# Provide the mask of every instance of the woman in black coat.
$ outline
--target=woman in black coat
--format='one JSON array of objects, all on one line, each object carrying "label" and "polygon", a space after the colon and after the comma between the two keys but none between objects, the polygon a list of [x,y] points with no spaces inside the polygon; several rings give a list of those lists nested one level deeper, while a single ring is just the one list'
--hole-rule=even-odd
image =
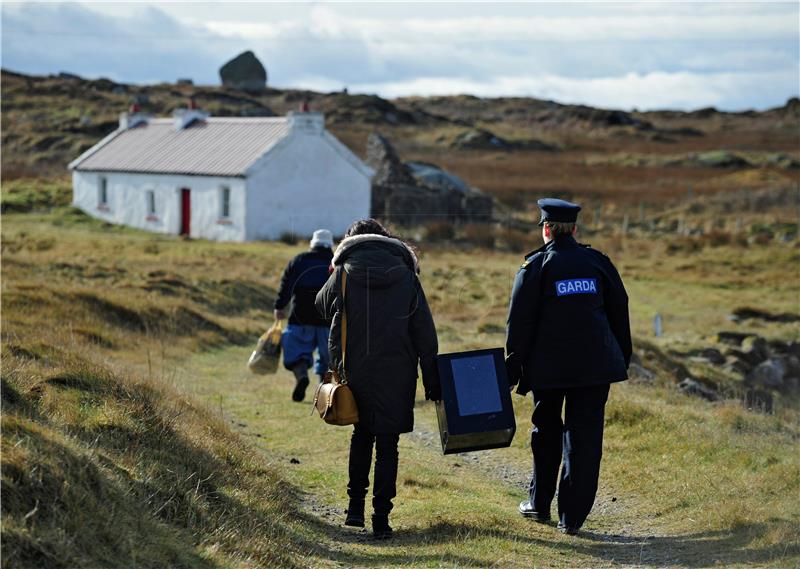
[{"label": "woman in black coat", "polygon": [[[316,305],[321,314],[332,319],[329,347],[332,362],[346,378],[353,393],[359,410],[359,422],[355,425],[350,448],[348,493],[350,500],[345,524],[364,528],[364,505],[368,487],[373,445],[377,451],[373,489],[373,531],[376,537],[389,537],[391,533],[388,518],[396,492],[399,434],[412,431],[418,364],[421,369],[426,399],[440,400],[440,387],[436,364],[438,345],[433,319],[419,279],[417,258],[413,250],[374,220],[361,220],[349,227],[333,258],[333,272],[316,298]],[[341,318],[342,302],[341,285],[343,271],[347,274],[344,303],[347,313],[346,369],[341,369]]]}]

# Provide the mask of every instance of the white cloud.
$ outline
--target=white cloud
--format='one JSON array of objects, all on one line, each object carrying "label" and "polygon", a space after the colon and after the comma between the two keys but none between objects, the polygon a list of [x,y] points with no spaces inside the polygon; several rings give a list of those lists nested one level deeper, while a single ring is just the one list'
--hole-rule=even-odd
[{"label": "white cloud", "polygon": [[791,87],[797,78],[790,74],[769,72],[748,74],[723,73],[704,75],[687,72],[668,73],[655,72],[643,75],[630,73],[623,76],[586,79],[579,79],[550,75],[536,77],[524,76],[495,76],[484,82],[448,77],[435,77],[416,79],[405,82],[351,85],[351,90],[361,92],[381,92],[390,97],[421,95],[442,95],[471,94],[488,97],[505,96],[531,96],[565,103],[586,104],[609,108],[637,108],[644,110],[671,108],[696,108],[721,104],[726,101],[740,101],[739,108],[748,107],[742,94],[771,85],[777,91]]},{"label": "white cloud", "polygon": [[800,58],[798,54],[800,5],[796,3],[538,3],[503,4],[453,3],[374,4],[139,3],[135,4],[2,4],[2,66],[25,72],[49,73],[63,70],[133,82],[190,77],[201,83],[218,83],[217,69],[228,57],[250,48],[266,63],[271,85],[331,90],[347,86],[351,92],[373,92],[385,96],[466,92],[487,96],[525,95],[622,108],[688,108],[711,105],[729,109],[774,107],[798,92]]},{"label": "white cloud", "polygon": [[[712,4],[699,14],[673,13],[651,9],[646,13],[628,10],[610,10],[604,15],[584,15],[584,6],[571,7],[571,14],[512,17],[497,15],[465,16],[453,15],[449,17],[430,18],[420,15],[392,18],[354,16],[343,14],[334,3],[313,6],[306,21],[256,23],[238,20],[217,20],[204,23],[210,30],[255,39],[279,38],[282,30],[292,33],[303,27],[320,38],[365,40],[377,43],[441,44],[447,42],[524,41],[573,42],[596,41],[678,41],[703,39],[771,40],[797,37],[797,19],[793,18],[791,6],[780,11],[754,11],[745,9],[733,11],[726,4]],[[424,11],[410,4],[410,13]]]}]

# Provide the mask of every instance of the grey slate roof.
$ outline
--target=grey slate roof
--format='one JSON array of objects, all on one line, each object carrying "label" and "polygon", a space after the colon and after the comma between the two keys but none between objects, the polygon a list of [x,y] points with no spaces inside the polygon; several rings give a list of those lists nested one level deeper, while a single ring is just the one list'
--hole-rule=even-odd
[{"label": "grey slate roof", "polygon": [[116,131],[90,149],[70,164],[70,168],[81,171],[104,171],[221,176],[244,176],[251,165],[290,133],[289,120],[285,117],[255,118],[212,117],[200,122],[195,122],[185,129],[175,131],[173,119],[151,119],[148,124],[137,126],[128,130]]}]

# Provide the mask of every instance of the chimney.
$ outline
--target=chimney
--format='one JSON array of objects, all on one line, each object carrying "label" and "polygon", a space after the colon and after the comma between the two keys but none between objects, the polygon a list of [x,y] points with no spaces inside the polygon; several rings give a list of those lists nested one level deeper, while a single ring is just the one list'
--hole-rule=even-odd
[{"label": "chimney", "polygon": [[173,112],[174,125],[176,132],[187,128],[196,122],[202,122],[209,118],[210,114],[198,108],[197,104],[193,97],[188,98],[187,109],[178,109]]},{"label": "chimney", "polygon": [[127,130],[148,122],[151,117],[145,113],[140,112],[140,107],[136,102],[130,105],[128,112],[119,113],[119,130]]},{"label": "chimney", "polygon": [[290,128],[294,131],[302,132],[306,134],[321,134],[325,128],[325,124],[324,115],[319,112],[303,111],[301,112],[289,112],[287,116],[289,122]]}]

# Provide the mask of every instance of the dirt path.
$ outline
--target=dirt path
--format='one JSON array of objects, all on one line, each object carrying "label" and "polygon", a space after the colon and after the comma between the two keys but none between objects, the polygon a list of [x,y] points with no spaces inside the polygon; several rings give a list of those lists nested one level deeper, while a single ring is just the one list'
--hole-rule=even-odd
[{"label": "dirt path", "polygon": [[401,438],[398,496],[392,518],[397,537],[389,542],[374,542],[367,531],[352,531],[343,527],[349,429],[326,426],[312,413],[309,401],[298,405],[288,400],[293,381],[288,372],[266,377],[250,376],[243,367],[248,351],[243,348],[233,348],[199,355],[182,365],[175,378],[178,386],[193,393],[225,416],[235,430],[243,434],[295,489],[298,500],[297,531],[308,544],[308,564],[317,567],[666,567],[759,566],[735,559],[736,544],[727,536],[710,532],[666,532],[634,496],[616,496],[603,485],[584,532],[577,537],[560,535],[553,525],[536,524],[517,515],[516,505],[525,496],[529,475],[528,425],[519,425],[516,440],[510,449],[442,456],[432,404],[418,402],[416,430]]}]

